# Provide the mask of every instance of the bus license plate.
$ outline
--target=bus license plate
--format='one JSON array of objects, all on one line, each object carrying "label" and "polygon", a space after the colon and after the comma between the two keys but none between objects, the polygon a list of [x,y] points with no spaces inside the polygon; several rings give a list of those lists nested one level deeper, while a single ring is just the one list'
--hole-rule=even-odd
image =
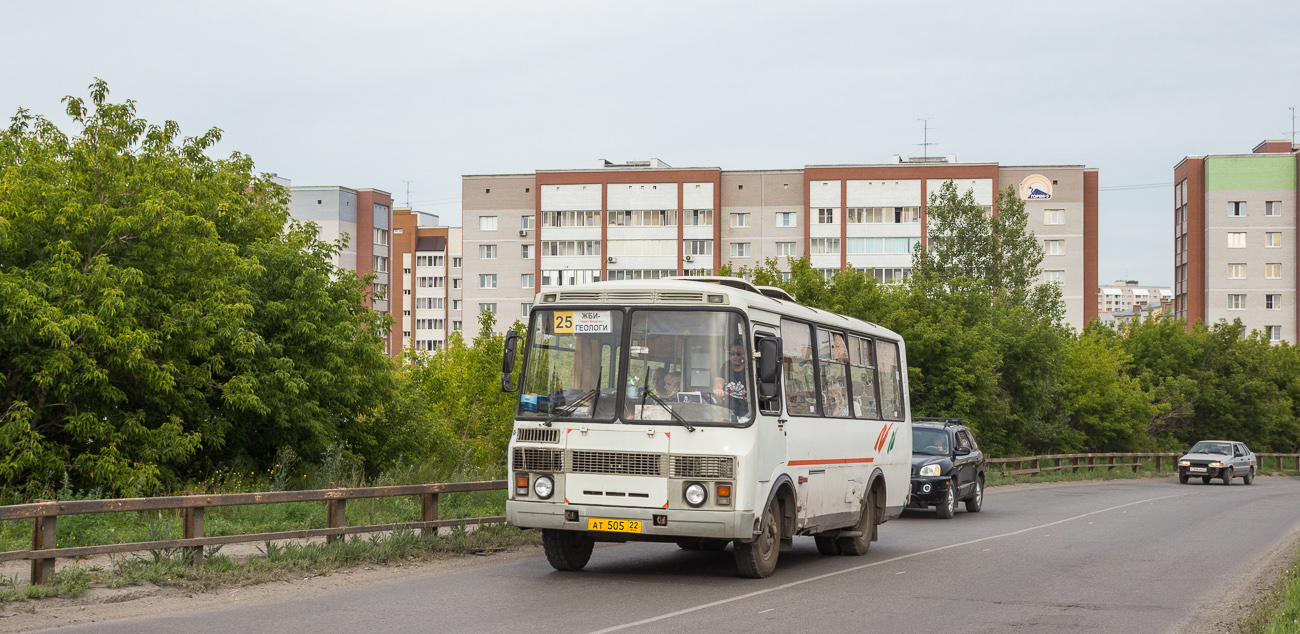
[{"label": "bus license plate", "polygon": [[637,533],[642,533],[642,521],[626,520],[620,520],[593,518],[589,518],[588,523],[588,530],[593,530],[614,532]]}]

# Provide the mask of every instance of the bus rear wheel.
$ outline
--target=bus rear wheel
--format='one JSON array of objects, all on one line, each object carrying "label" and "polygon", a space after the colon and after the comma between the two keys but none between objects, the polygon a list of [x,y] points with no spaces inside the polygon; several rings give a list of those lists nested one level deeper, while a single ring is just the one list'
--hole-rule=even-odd
[{"label": "bus rear wheel", "polygon": [[761,531],[754,541],[747,543],[736,541],[734,549],[734,555],[738,570],[741,576],[749,578],[765,578],[771,575],[775,570],[781,546],[781,533],[778,503],[774,498],[764,512]]},{"label": "bus rear wheel", "polygon": [[860,515],[860,519],[854,530],[856,535],[838,538],[837,543],[841,552],[846,555],[858,556],[866,554],[869,550],[876,524],[876,502],[879,489],[873,488],[864,501],[864,505]]},{"label": "bus rear wheel", "polygon": [[594,539],[583,532],[547,529],[543,529],[543,540],[544,550],[548,561],[555,569],[565,571],[579,571],[588,563],[594,547]]}]

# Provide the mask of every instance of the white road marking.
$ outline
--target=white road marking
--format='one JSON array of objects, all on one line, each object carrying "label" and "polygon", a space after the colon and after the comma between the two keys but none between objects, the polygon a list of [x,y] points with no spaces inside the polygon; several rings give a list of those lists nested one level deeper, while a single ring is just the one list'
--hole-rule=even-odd
[{"label": "white road marking", "polygon": [[764,614],[775,610],[775,608],[769,608],[769,609],[758,612],[758,614]]},{"label": "white road marking", "polygon": [[1156,497],[1114,506],[1043,524],[1014,531],[934,548],[811,577],[760,590],[755,591],[643,619],[590,632],[589,634],[604,634],[640,626],[786,589],[901,560],[1034,531],[1095,515],[1144,503],[1196,494],[1195,492]]},{"label": "white road marking", "polygon": [[894,573],[897,575],[905,574],[905,571],[901,571]]}]

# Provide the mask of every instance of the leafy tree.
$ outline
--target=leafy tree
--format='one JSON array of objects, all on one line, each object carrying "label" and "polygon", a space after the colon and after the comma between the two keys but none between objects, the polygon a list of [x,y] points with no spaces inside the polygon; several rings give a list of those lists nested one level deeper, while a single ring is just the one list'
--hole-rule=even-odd
[{"label": "leafy tree", "polygon": [[233,459],[269,462],[278,445],[296,445],[305,455],[331,444],[348,444],[370,461],[382,459],[385,425],[369,401],[391,389],[393,367],[384,356],[380,331],[387,325],[361,303],[366,282],[328,264],[336,246],[320,243],[313,229],[287,223],[287,192],[253,173],[253,160],[237,152],[222,160],[207,156],[222,136],[219,129],[183,139],[175,121],[153,126],[137,116],[134,102],[110,103],[107,84],[98,80],[90,86],[90,100],[65,98],[66,112],[79,129],[71,137],[43,118],[19,109],[0,141],[0,486],[38,493],[66,472],[77,486],[148,491]]},{"label": "leafy tree", "polygon": [[1064,436],[1061,449],[1071,452],[1091,451],[1118,452],[1142,449],[1148,441],[1147,425],[1161,409],[1152,404],[1150,395],[1131,374],[1131,360],[1116,341],[1108,339],[1093,329],[1086,331],[1067,345],[1061,365],[1062,408],[1068,419],[1069,430]]}]

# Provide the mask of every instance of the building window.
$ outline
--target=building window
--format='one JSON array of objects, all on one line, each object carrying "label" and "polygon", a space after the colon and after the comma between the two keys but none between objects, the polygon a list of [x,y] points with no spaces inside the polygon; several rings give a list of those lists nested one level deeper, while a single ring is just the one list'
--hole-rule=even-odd
[{"label": "building window", "polygon": [[455,331],[461,331],[462,329],[462,322],[460,321],[453,321],[452,324],[452,329]]},{"label": "building window", "polygon": [[1281,263],[1267,263],[1265,267],[1265,275],[1266,279],[1281,279]]},{"label": "building window", "polygon": [[1042,283],[1048,283],[1063,284],[1064,271],[1060,270],[1047,270],[1043,272]]},{"label": "building window", "polygon": [[411,314],[411,310],[403,310],[403,316],[410,316]]},{"label": "building window", "polygon": [[444,256],[422,256],[416,255],[416,267],[426,267],[431,266],[442,267],[444,260]]},{"label": "building window", "polygon": [[1061,209],[1046,209],[1044,212],[1044,225],[1065,225],[1065,210]]},{"label": "building window", "polygon": [[594,226],[599,226],[599,211],[556,211],[542,213],[542,226],[549,227]]},{"label": "building window", "polygon": [[1278,342],[1282,340],[1281,330],[1281,326],[1277,325],[1266,326],[1268,337],[1271,342]]},{"label": "building window", "polygon": [[1266,234],[1265,247],[1272,248],[1280,248],[1282,235],[1281,232],[1267,232]]},{"label": "building window", "polygon": [[1247,236],[1246,232],[1227,232],[1227,248],[1247,248]]},{"label": "building window", "polygon": [[479,246],[479,255],[480,259],[495,259],[497,256],[497,246],[494,244],[485,244]]},{"label": "building window", "polygon": [[730,213],[731,223],[730,227],[746,227],[750,226],[750,213]]},{"label": "building window", "polygon": [[705,210],[690,210],[686,218],[686,224],[693,226],[713,226],[713,214],[712,210]]},{"label": "building window", "polygon": [[404,289],[403,292],[403,294],[407,296],[411,295],[411,290],[409,289]]},{"label": "building window", "polygon": [[389,245],[389,233],[387,229],[376,228],[373,230],[374,236],[374,243],[381,245]]},{"label": "building window", "polygon": [[480,216],[479,220],[480,222],[480,231],[496,231],[498,228],[498,220],[497,216]]},{"label": "building window", "polygon": [[403,335],[401,336],[409,338],[411,335],[411,331],[403,331]]},{"label": "building window", "polygon": [[900,283],[906,280],[910,275],[911,268],[877,268],[871,270],[870,273],[876,279],[878,283],[885,284]]},{"label": "building window", "polygon": [[631,211],[609,211],[609,226],[676,226],[676,210],[633,210]]},{"label": "building window", "polygon": [[444,298],[440,297],[417,297],[415,309],[442,309],[444,306]]},{"label": "building window", "polygon": [[909,254],[913,252],[916,246],[920,244],[920,238],[848,238],[847,250],[848,254]]},{"label": "building window", "polygon": [[387,298],[387,284],[374,283],[372,287],[373,298],[376,300],[383,300]]},{"label": "building window", "polygon": [[1229,294],[1227,297],[1227,310],[1245,310],[1246,304],[1246,294]]},{"label": "building window", "polygon": [[372,263],[373,261],[373,269],[378,272],[388,272],[388,257],[382,256],[373,256]]},{"label": "building window", "polygon": [[840,238],[815,238],[810,241],[812,254],[840,254]]},{"label": "building window", "polygon": [[524,318],[528,317],[532,307],[532,303],[521,303],[521,311]]},{"label": "building window", "polygon": [[1266,297],[1265,308],[1269,310],[1280,310],[1281,306],[1281,294],[1268,294]]},{"label": "building window", "polygon": [[417,278],[417,287],[422,288],[443,288],[445,278],[441,276],[422,276]]},{"label": "building window", "polygon": [[776,242],[777,256],[792,257],[797,256],[796,243],[794,242]]},{"label": "building window", "polygon": [[452,259],[453,265],[452,263],[453,268],[462,268],[462,257],[453,257]]},{"label": "building window", "polygon": [[1246,279],[1246,263],[1231,263],[1226,266],[1228,266],[1228,274],[1227,272],[1228,279]]},{"label": "building window", "polygon": [[491,313],[495,314],[497,311],[497,303],[479,303],[479,313]]},{"label": "building window", "polygon": [[452,309],[457,311],[461,310],[461,306],[462,300],[453,300],[452,303]]},{"label": "building window", "polygon": [[[896,207],[894,210],[894,222],[899,224],[908,223],[920,223],[920,207]],[[986,212],[991,211],[986,205]]]},{"label": "building window", "polygon": [[416,318],[416,330],[442,330],[445,326],[445,321],[442,319],[422,319]]},{"label": "building window", "polygon": [[462,282],[460,278],[453,278],[452,283],[453,281],[452,288],[454,289],[458,289],[462,288]]},{"label": "building window", "polygon": [[882,223],[889,219],[893,218],[894,208],[868,207],[870,208],[848,208],[847,221],[849,224]]},{"label": "building window", "polygon": [[708,256],[713,254],[713,244],[711,240],[685,240],[684,250],[686,255],[697,256]]},{"label": "building window", "polygon": [[828,208],[818,208],[818,224],[834,224],[835,220],[834,209]]},{"label": "building window", "polygon": [[1045,240],[1044,243],[1046,255],[1065,255],[1065,240]]},{"label": "building window", "polygon": [[597,256],[601,255],[600,240],[569,240],[567,241],[542,241],[540,252],[543,256],[558,256],[593,255]]},{"label": "building window", "polygon": [[403,274],[405,275],[409,275],[411,273],[411,269],[409,268],[404,268],[403,270]]},{"label": "building window", "polygon": [[611,256],[676,256],[678,251],[678,244],[676,240],[668,239],[623,239],[607,241],[607,254]]},{"label": "building window", "polygon": [[1265,204],[1265,216],[1276,217],[1281,215],[1281,201],[1267,201]]},{"label": "building window", "polygon": [[1233,217],[1244,217],[1247,213],[1247,203],[1244,201],[1232,201],[1228,203],[1228,216]]},{"label": "building window", "polygon": [[534,287],[535,274],[521,274],[521,287],[525,289],[530,289]]},{"label": "building window", "polygon": [[730,249],[731,257],[736,258],[750,257],[751,253],[751,243],[747,242],[734,242],[730,244]]},{"label": "building window", "polygon": [[521,217],[521,229],[525,230],[529,230],[534,228],[534,215],[525,215]]},{"label": "building window", "polygon": [[676,275],[676,271],[672,269],[619,269],[608,271],[608,280],[631,280],[654,279],[662,279],[671,277]]},{"label": "building window", "polygon": [[521,247],[521,257],[524,259],[533,259],[533,249],[532,251],[534,245],[530,244],[522,244]]},{"label": "building window", "polygon": [[776,226],[781,227],[793,227],[797,226],[797,214],[794,212],[778,212],[776,215]]},{"label": "building window", "polygon": [[484,289],[493,289],[497,288],[497,274],[479,274],[480,284],[479,288]]}]

